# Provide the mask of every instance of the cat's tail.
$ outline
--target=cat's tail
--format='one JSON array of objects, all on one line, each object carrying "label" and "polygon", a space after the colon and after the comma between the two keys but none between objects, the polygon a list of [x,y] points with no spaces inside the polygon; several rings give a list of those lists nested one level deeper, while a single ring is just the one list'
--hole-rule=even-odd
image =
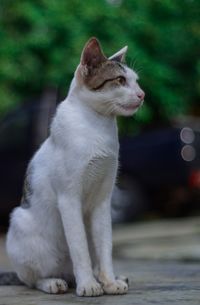
[{"label": "cat's tail", "polygon": [[25,285],[20,280],[15,272],[0,272],[0,285]]}]

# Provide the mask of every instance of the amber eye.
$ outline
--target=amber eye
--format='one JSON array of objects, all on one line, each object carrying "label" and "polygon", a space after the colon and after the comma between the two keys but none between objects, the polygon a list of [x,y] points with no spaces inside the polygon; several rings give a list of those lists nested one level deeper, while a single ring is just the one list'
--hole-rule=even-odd
[{"label": "amber eye", "polygon": [[121,76],[117,77],[117,80],[120,85],[125,85],[126,81],[125,77]]}]

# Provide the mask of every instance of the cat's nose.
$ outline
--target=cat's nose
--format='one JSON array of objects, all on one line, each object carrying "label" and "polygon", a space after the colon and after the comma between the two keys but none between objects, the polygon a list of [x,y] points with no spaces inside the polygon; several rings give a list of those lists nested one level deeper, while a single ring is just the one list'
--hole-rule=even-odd
[{"label": "cat's nose", "polygon": [[141,101],[144,100],[145,95],[144,91],[141,90],[141,91],[137,93],[137,96]]}]

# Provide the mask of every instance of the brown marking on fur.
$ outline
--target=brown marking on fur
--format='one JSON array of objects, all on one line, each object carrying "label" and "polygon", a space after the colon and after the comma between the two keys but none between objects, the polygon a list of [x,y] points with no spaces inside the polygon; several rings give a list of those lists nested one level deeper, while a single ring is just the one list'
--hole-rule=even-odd
[{"label": "brown marking on fur", "polygon": [[30,197],[32,194],[32,189],[30,181],[31,176],[32,172],[32,168],[33,167],[29,166],[26,172],[25,177],[23,189],[23,192],[21,202],[21,207],[25,208],[29,208],[30,206]]},{"label": "brown marking on fur", "polygon": [[[104,54],[101,48],[99,41],[93,37],[86,44],[82,52],[81,58],[81,62],[76,71],[76,79],[80,85],[86,85],[90,90],[97,88],[102,85],[103,85],[106,80],[113,80],[117,79],[117,77],[121,76],[125,76],[126,70],[122,64],[114,60],[109,60]],[[119,85],[117,82],[114,84]]]},{"label": "brown marking on fur", "polygon": [[108,80],[113,80],[114,83],[116,79],[116,85],[120,85],[119,84],[116,77],[123,76],[125,77],[125,68],[120,64],[118,62],[107,60],[106,62],[100,63],[102,64],[95,68],[88,68],[87,73],[84,72],[85,67],[81,65],[79,67],[77,71],[77,75],[79,83],[83,83],[90,89],[94,89],[99,87],[105,82]]},{"label": "brown marking on fur", "polygon": [[103,285],[101,286],[109,285],[110,283],[109,278],[108,280],[107,276],[105,272],[100,272],[98,278],[99,282]]},{"label": "brown marking on fur", "polygon": [[123,76],[117,76],[117,78],[106,79],[98,86],[91,89],[95,90],[96,90],[96,91],[101,89],[108,85],[111,86],[116,86],[125,85],[126,81],[126,78]]}]

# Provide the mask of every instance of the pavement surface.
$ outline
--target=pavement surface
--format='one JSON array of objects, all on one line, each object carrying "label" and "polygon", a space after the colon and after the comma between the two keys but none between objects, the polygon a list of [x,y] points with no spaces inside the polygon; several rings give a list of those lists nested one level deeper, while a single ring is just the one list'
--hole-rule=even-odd
[{"label": "pavement surface", "polygon": [[[161,304],[188,305],[200,304],[200,218],[187,218],[189,219],[150,222],[133,224],[114,227],[113,234],[114,252],[114,262],[116,274],[122,274],[128,276],[130,281],[130,288],[127,295],[119,296],[105,296],[88,298],[84,297],[77,297],[74,290],[69,291],[66,295],[50,295],[22,286],[0,286],[0,305],[35,305],[94,304],[101,304],[105,305],[110,304],[116,305],[120,304],[131,305]],[[12,270],[5,251],[5,235],[1,235],[0,240],[0,271]]]}]

